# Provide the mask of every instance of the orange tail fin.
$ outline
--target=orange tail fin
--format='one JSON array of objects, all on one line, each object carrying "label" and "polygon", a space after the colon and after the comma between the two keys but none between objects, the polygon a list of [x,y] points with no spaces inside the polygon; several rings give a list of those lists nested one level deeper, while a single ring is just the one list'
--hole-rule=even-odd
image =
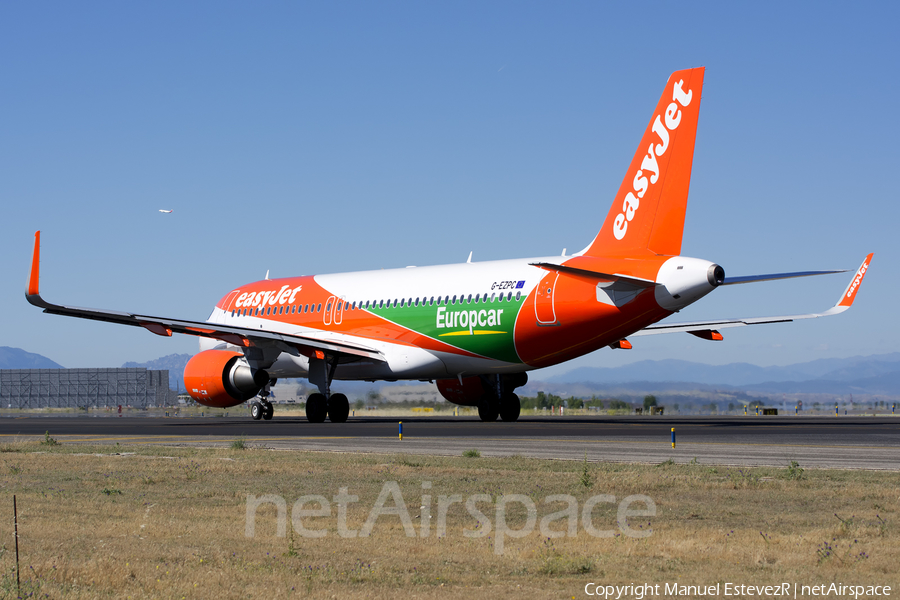
[{"label": "orange tail fin", "polygon": [[650,253],[660,255],[680,255],[704,73],[704,67],[675,72],[671,75],[631,163],[601,230],[583,254],[589,256],[632,256]]}]

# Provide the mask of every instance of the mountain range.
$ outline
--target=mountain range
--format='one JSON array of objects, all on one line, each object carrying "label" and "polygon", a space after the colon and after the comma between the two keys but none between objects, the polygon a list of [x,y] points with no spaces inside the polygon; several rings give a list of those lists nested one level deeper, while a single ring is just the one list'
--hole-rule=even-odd
[{"label": "mountain range", "polygon": [[25,351],[19,348],[13,348],[4,346],[0,348],[0,369],[60,369],[64,367],[41,355]]},{"label": "mountain range", "polygon": [[900,395],[900,352],[895,353],[839,359],[823,359],[784,366],[763,367],[745,363],[735,363],[724,365],[711,365],[680,360],[641,361],[614,368],[600,368],[582,367],[544,380],[553,384],[578,384],[620,388],[664,384],[680,387],[688,383],[701,385],[701,387],[777,393],[873,394]]},{"label": "mountain range", "polygon": [[[660,390],[698,390],[711,394],[717,391],[784,394],[829,394],[833,395],[864,394],[900,397],[900,352],[886,354],[825,359],[783,366],[763,367],[746,363],[713,365],[673,359],[640,361],[619,367],[581,367],[553,377],[541,378],[539,372],[530,373],[531,382],[518,393],[529,395],[539,389],[550,391],[565,389],[576,395],[589,395],[596,392],[611,393],[653,393]],[[0,369],[58,369],[64,367],[45,357],[16,348],[0,347]],[[171,388],[184,390],[183,373],[191,354],[172,354],[145,362],[126,362],[122,367],[169,370]],[[358,389],[379,387],[370,383],[342,382],[346,393]]]}]

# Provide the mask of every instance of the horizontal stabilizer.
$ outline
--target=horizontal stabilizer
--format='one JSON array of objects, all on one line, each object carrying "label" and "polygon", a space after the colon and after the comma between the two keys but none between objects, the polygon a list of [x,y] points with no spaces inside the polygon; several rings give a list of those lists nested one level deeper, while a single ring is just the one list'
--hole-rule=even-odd
[{"label": "horizontal stabilizer", "polygon": [[748,283],[806,277],[819,275],[843,273],[849,270],[827,270],[825,271],[810,271],[786,273],[782,273],[735,277],[726,277],[724,281],[719,285],[731,285]]},{"label": "horizontal stabilizer", "polygon": [[606,281],[627,283],[640,288],[650,288],[660,284],[650,280],[618,274],[610,274],[549,263],[528,263],[531,265],[549,271],[554,271],[597,281]]},{"label": "horizontal stabilizer", "polygon": [[[869,254],[865,259],[848,286],[842,294],[835,305],[823,312],[797,315],[700,321],[673,323],[661,323],[650,326],[630,335],[639,336],[678,332],[685,332],[704,337],[706,333],[719,329],[751,325],[790,322],[800,320],[834,315],[848,310],[853,302],[873,256]],[[807,272],[813,274],[832,273],[836,271]],[[785,277],[773,277],[779,279]],[[714,335],[711,339],[717,339]]]}]

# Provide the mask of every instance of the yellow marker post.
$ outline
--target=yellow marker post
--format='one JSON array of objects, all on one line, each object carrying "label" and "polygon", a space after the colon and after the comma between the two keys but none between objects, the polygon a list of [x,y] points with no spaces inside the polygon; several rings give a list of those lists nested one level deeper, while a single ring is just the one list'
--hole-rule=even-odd
[{"label": "yellow marker post", "polygon": [[403,432],[402,421],[400,421],[399,424],[399,440],[402,441],[403,437]]},{"label": "yellow marker post", "polygon": [[671,429],[671,440],[673,450],[676,446],[676,442],[675,429],[673,426]]}]

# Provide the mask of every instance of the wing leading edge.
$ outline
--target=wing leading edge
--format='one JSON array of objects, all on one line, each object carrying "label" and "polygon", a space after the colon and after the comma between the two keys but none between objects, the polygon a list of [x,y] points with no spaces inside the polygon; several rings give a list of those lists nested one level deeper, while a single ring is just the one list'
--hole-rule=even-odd
[{"label": "wing leading edge", "polygon": [[[718,329],[764,324],[789,322],[806,319],[829,316],[842,313],[851,307],[873,256],[871,252],[865,259],[835,305],[823,312],[797,315],[716,320],[655,324],[634,333],[629,337],[679,332],[687,332],[706,339],[721,339],[721,335],[715,335]],[[798,273],[765,275],[736,278],[729,282],[726,278],[725,286],[729,283],[746,283],[754,281],[767,281],[792,277],[841,272],[842,271],[819,271]]]},{"label": "wing leading edge", "polygon": [[75,307],[49,303],[41,297],[39,289],[40,265],[40,230],[35,235],[34,252],[26,292],[26,298],[30,304],[43,309],[46,313],[142,327],[158,335],[167,336],[177,333],[212,338],[245,348],[256,346],[275,346],[292,355],[310,355],[317,351],[384,362],[384,356],[376,350],[342,340],[325,341],[311,337],[286,334],[263,330],[223,325],[209,322],[166,318],[111,310]]}]

